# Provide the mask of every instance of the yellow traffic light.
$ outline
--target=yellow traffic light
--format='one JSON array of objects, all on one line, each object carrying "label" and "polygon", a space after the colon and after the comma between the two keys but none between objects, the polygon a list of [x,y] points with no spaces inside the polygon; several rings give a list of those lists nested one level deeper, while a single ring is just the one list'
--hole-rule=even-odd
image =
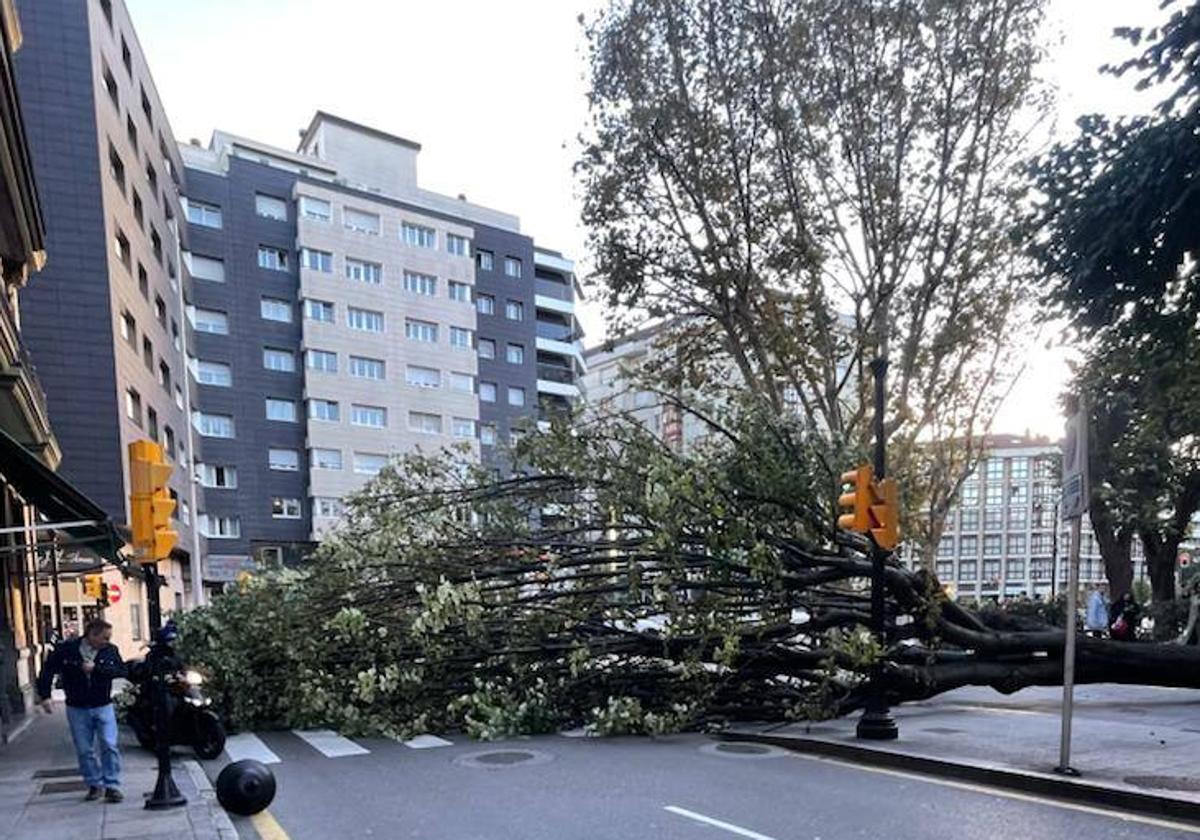
[{"label": "yellow traffic light", "polygon": [[85,597],[99,600],[102,596],[102,577],[99,575],[85,575],[83,579]]},{"label": "yellow traffic light", "polygon": [[890,550],[895,549],[899,540],[898,517],[898,486],[893,478],[885,478],[871,484],[872,503],[870,507],[871,527],[871,534],[875,542],[879,547]]},{"label": "yellow traffic light", "polygon": [[177,542],[178,536],[172,525],[172,515],[177,503],[171,498],[167,483],[172,473],[172,466],[165,461],[160,445],[141,439],[129,445],[130,480],[130,523],[134,547],[143,562],[156,562],[166,558]]},{"label": "yellow traffic light", "polygon": [[838,526],[843,529],[866,533],[871,525],[869,508],[872,500],[871,487],[873,472],[869,465],[863,465],[841,475],[842,485],[853,485],[851,490],[839,496],[838,502],[839,508],[848,509],[838,518]]}]

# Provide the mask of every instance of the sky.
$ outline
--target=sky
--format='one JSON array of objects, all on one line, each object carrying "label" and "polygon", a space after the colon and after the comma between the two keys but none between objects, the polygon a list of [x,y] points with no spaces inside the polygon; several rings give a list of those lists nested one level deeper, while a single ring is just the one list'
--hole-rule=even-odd
[{"label": "sky", "polygon": [[[586,240],[572,168],[586,116],[583,38],[578,15],[593,12],[601,0],[440,0],[436,3],[390,0],[206,0],[202,3],[126,0],[177,140],[206,142],[216,127],[292,150],[314,110],[321,109],[420,142],[419,179],[422,187],[514,213],[539,246],[561,250],[587,268]],[[1093,111],[1113,115],[1144,112],[1152,100],[1133,91],[1129,82],[1099,76],[1098,66],[1127,56],[1127,48],[1110,36],[1115,25],[1149,25],[1160,19],[1159,0],[1050,0],[1046,36],[1054,46],[1042,72],[1059,90],[1057,137],[1069,136],[1076,116]],[[997,417],[995,432],[1060,435],[1063,423],[1056,397],[1066,380],[1069,350],[1043,348],[1053,331],[1021,341],[1028,349],[1023,373]],[[584,301],[578,308],[590,345],[604,335],[603,311],[597,301]]]}]

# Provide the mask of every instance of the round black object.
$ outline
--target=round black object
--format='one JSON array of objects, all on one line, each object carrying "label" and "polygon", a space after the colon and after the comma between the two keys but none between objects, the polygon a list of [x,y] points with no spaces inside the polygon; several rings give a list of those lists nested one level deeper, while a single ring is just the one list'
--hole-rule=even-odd
[{"label": "round black object", "polygon": [[195,720],[194,739],[192,745],[198,757],[203,760],[211,760],[217,758],[223,751],[226,739],[226,734],[221,720],[215,713],[208,709],[204,709],[197,713]]},{"label": "round black object", "polygon": [[244,816],[248,816],[264,810],[273,800],[276,790],[276,781],[271,771],[261,762],[251,759],[246,759],[228,764],[218,776],[215,787],[219,803],[229,812]]}]

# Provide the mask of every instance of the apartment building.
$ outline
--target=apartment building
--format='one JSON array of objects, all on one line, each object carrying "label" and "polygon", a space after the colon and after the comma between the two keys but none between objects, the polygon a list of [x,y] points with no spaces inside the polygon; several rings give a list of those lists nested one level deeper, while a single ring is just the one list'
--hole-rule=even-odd
[{"label": "apartment building", "polygon": [[420,188],[417,177],[418,143],[323,112],[316,112],[294,152],[217,130],[208,146],[181,145],[186,174],[188,333],[198,394],[195,427],[204,440],[197,474],[206,491],[199,521],[207,542],[206,578],[217,583],[261,561],[299,559],[342,515],[342,501],[402,452],[457,447],[503,471],[503,445],[548,412],[568,409],[584,367],[574,307],[574,265],[560,254],[536,247],[515,216]]},{"label": "apartment building", "polygon": [[[192,455],[188,421],[191,393],[185,367],[179,213],[182,166],[167,117],[127,12],[120,0],[20,0],[18,4],[26,42],[15,60],[16,82],[24,107],[29,146],[45,217],[47,260],[40,283],[30,286],[22,302],[22,327],[29,351],[48,397],[48,410],[62,449],[61,474],[119,522],[127,522],[127,443],[146,438],[160,442],[177,467],[169,485],[177,501],[178,552],[159,569],[168,577],[162,605],[169,611],[198,596],[198,540],[192,525],[197,501],[188,466]],[[122,601],[106,612],[120,639],[143,640],[148,630],[144,595],[137,581],[125,581]]]}]

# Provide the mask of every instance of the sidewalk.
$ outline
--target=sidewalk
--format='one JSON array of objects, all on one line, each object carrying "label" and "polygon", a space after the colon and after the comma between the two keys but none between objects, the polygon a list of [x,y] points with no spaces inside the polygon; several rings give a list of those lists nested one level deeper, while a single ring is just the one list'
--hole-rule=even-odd
[{"label": "sidewalk", "polygon": [[1061,688],[1028,689],[1006,697],[988,689],[962,689],[924,703],[908,704],[892,710],[900,728],[900,739],[890,742],[860,741],[854,735],[858,716],[812,724],[740,725],[724,733],[724,738],[770,743],[801,751],[872,764],[1200,822],[1200,692],[1146,687],[1088,686],[1077,689],[1070,764],[1082,775],[1070,778],[1053,772],[1059,755]]},{"label": "sidewalk", "polygon": [[62,705],[57,703],[52,717],[36,712],[30,725],[17,739],[0,749],[0,840],[209,840],[236,840],[237,835],[228,817],[216,802],[215,795],[202,768],[192,759],[175,757],[173,775],[182,794],[188,799],[187,806],[163,811],[145,811],[143,794],[153,790],[157,774],[154,756],[139,748],[128,733],[122,730],[122,786],[127,799],[119,804],[82,801],[86,791],[81,780]]}]

